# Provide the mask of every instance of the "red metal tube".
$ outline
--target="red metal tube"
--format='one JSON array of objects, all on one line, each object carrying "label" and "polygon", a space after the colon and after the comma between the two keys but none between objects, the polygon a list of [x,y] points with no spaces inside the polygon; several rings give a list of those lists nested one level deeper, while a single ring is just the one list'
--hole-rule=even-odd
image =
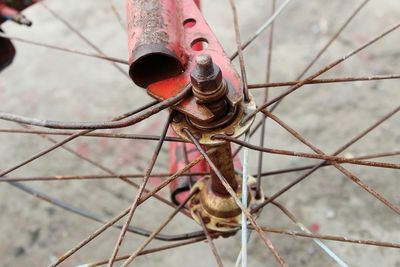
[{"label": "red metal tube", "polygon": [[146,87],[150,84],[182,73],[186,62],[184,50],[182,46],[182,8],[179,1],[173,0],[126,0],[128,25],[128,39],[130,68],[129,72],[131,77],[136,84],[142,87]]}]

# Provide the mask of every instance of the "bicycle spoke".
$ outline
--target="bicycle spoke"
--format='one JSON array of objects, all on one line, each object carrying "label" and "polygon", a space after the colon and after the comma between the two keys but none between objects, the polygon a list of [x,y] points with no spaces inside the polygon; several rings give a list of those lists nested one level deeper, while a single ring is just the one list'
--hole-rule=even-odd
[{"label": "bicycle spoke", "polygon": [[[141,140],[158,141],[161,137],[157,135],[152,135],[130,134],[118,133],[96,132],[92,132],[86,134],[82,136],[82,138],[89,137],[96,137],[107,138],[120,139]],[[0,129],[0,133],[16,133],[25,134],[56,135],[67,136],[72,135],[76,132],[70,131],[55,131],[33,130],[11,129]],[[169,142],[186,142],[182,138],[171,136],[166,136],[164,141]]]},{"label": "bicycle spoke", "polygon": [[238,144],[257,151],[262,151],[267,153],[298,157],[317,159],[334,162],[333,165],[340,163],[346,163],[365,166],[384,168],[395,169],[400,169],[400,164],[390,163],[377,162],[373,161],[360,160],[352,158],[347,158],[335,156],[330,156],[323,154],[318,153],[316,154],[301,152],[291,151],[279,149],[274,149],[257,146],[240,140],[232,137],[221,134],[217,134],[212,137],[216,139],[224,140]]},{"label": "bicycle spoke", "polygon": [[109,0],[110,6],[111,9],[113,13],[121,27],[124,31],[126,34],[127,32],[127,28],[125,22],[124,22],[122,17],[118,11],[113,1],[114,0]]},{"label": "bicycle spoke", "polygon": [[[296,218],[296,216],[280,203],[276,201],[272,201],[272,204],[279,208],[282,212],[284,214],[293,222],[304,232],[308,234],[312,234],[312,232],[302,223]],[[342,267],[348,267],[348,265],[328,247],[319,239],[313,238],[313,241],[328,255]]]},{"label": "bicycle spoke", "polygon": [[[119,179],[136,188],[139,188],[139,185],[120,175],[118,175],[110,169],[106,167],[98,162],[91,159],[87,157],[82,155],[74,150],[70,148],[65,146],[61,146],[61,148],[77,157],[86,162],[110,175],[112,175]],[[173,203],[158,195],[154,195],[155,198],[168,205],[172,207],[176,207]],[[39,136],[43,138],[54,144],[58,144],[56,140],[44,135]],[[129,117],[130,112],[124,115]],[[150,192],[147,189],[146,192]],[[0,181],[5,178],[0,179],[0,180]],[[119,117],[122,118],[123,116]],[[189,216],[188,214],[185,215]]]},{"label": "bicycle spoke", "polygon": [[248,114],[241,122],[244,123],[261,111],[292,93],[303,86],[306,83],[312,80],[317,77],[350,58],[371,45],[380,40],[387,35],[394,31],[400,27],[400,23],[399,23],[384,32],[373,38],[349,53],[327,65],[316,72],[295,85],[291,87],[285,92],[260,106],[254,111]]},{"label": "bicycle spoke", "polygon": [[[338,83],[346,82],[365,81],[387,80],[394,79],[400,79],[400,75],[394,74],[390,74],[388,75],[376,75],[372,76],[352,77],[335,78],[321,79],[315,79],[307,82],[305,85],[310,84],[315,84]],[[282,82],[267,83],[261,84],[249,84],[248,87],[250,89],[256,89],[263,88],[267,90],[268,88],[275,87],[281,87],[286,86],[295,85],[302,81],[298,80],[294,80],[296,81]]]},{"label": "bicycle spoke", "polygon": [[[268,38],[268,51],[267,56],[266,79],[266,83],[270,82],[271,73],[272,55],[273,42],[274,32],[274,22],[272,22],[271,25]],[[263,153],[260,151],[258,154],[257,175],[256,176],[257,181],[256,188],[255,198],[260,200],[261,194],[261,174],[263,166]],[[260,139],[259,146],[264,147],[265,142],[266,122],[267,118],[265,115],[261,120],[262,124],[261,126]],[[269,88],[265,88],[263,102],[268,102],[269,96]],[[273,0],[272,3],[271,12],[274,13],[275,11],[276,0]]]},{"label": "bicycle spoke", "polygon": [[89,129],[87,130],[105,129],[124,128],[135,124],[155,114],[176,104],[186,97],[189,92],[191,92],[191,86],[189,85],[176,95],[158,103],[152,107],[145,110],[146,112],[137,116],[124,119],[108,121],[94,122],[69,122],[57,121],[43,120],[35,118],[30,118],[4,112],[0,112],[0,119],[26,124],[49,128],[60,129],[71,129],[76,130]]},{"label": "bicycle spoke", "polygon": [[[112,179],[119,179],[122,177],[132,179],[143,179],[145,175],[141,174],[119,174],[99,175],[95,174],[93,175],[58,175],[48,176],[26,177],[6,177],[0,178],[0,182],[22,182],[45,181],[57,181],[78,180],[89,180]],[[210,174],[206,172],[188,172],[178,176],[202,176]],[[173,175],[173,173],[154,173],[149,177],[152,178],[169,177]]]},{"label": "bicycle spoke", "polygon": [[[75,180],[86,180],[109,179],[119,179],[119,177],[123,177],[131,179],[135,179],[144,178],[143,174],[131,174],[99,175],[95,174],[89,175],[59,175],[47,176],[25,177],[4,177],[0,179],[0,182],[21,182],[44,181],[52,181]],[[276,170],[261,173],[261,177],[263,177],[275,175],[312,169],[316,165],[305,165],[305,166]],[[370,154],[352,158],[358,160],[371,159],[385,157],[395,156],[400,155],[400,151],[395,151],[391,152],[386,152]],[[189,172],[181,175],[182,176],[200,176],[209,175],[209,172]],[[168,177],[173,175],[173,173],[153,173],[150,178]],[[330,166],[332,164],[330,162],[326,162],[322,167]],[[258,174],[253,174],[254,176]]]},{"label": "bicycle spoke", "polygon": [[[332,155],[337,155],[344,151],[352,145],[364,137],[370,132],[395,114],[400,110],[400,106],[390,112],[366,129],[346,143],[333,153]],[[256,212],[269,203],[274,200],[281,195],[286,192],[294,186],[299,183],[305,179],[310,175],[321,167],[322,167],[325,162],[316,165],[310,170],[280,190],[272,196],[267,200],[260,204],[255,208],[254,208],[252,212]]]},{"label": "bicycle spoke", "polygon": [[[83,41],[89,46],[101,55],[106,56],[104,52],[86,37],[75,27],[55,11],[42,1],[37,3],[41,4],[41,5],[48,11],[58,20],[63,24],[72,32],[75,34]],[[111,64],[120,72],[126,77],[130,80],[130,77],[128,73],[118,65],[113,62]]]},{"label": "bicycle spoke", "polygon": [[[328,42],[318,53],[314,59],[312,60],[298,77],[297,80],[301,79],[308,70],[308,69],[312,67],[318,59],[329,47],[333,42],[348,25],[365,5],[369,0],[365,0],[347,19],[343,25],[335,33]],[[272,112],[278,107],[281,102],[283,98],[283,96],[281,99],[277,100],[273,106],[271,107],[270,112]],[[254,134],[261,125],[259,125],[263,122],[260,122],[254,129],[250,135],[250,138]],[[237,154],[241,149],[241,147],[239,147],[235,152],[233,155],[236,156]],[[300,83],[302,81],[295,81],[295,83],[291,84],[286,84],[289,85],[296,85]],[[311,83],[315,80],[313,79],[308,81],[304,81],[305,83],[306,84]],[[276,83],[276,86],[282,86],[278,83]],[[249,88],[251,88],[251,85],[249,85]],[[266,103],[269,101],[263,101]],[[263,87],[267,87],[267,86],[261,86]],[[271,23],[272,24],[273,20]],[[273,85],[275,84],[274,82]],[[268,85],[269,88],[270,86]],[[281,85],[284,86],[286,85]]]},{"label": "bicycle spoke", "polygon": [[[129,213],[130,208],[127,208],[107,223],[102,226],[95,231],[91,234],[84,240],[79,243],[73,248],[68,251],[64,254],[54,263],[49,267],[54,267],[58,265],[76,252],[91,241],[102,233],[118,221]],[[144,202],[151,197],[155,195],[161,190],[175,179],[180,175],[188,170],[205,158],[203,156],[199,156],[199,157],[192,161],[187,165],[178,171],[172,176],[165,180],[154,189],[146,195],[141,198],[138,204],[139,205]],[[216,150],[211,150],[206,153],[214,153]]]},{"label": "bicycle spoke", "polygon": [[87,238],[83,240],[74,247],[58,258],[56,262],[48,266],[50,267],[54,267],[59,265],[60,264],[88,243],[94,239],[126,215],[129,212],[130,208],[127,208],[120,213],[115,217],[107,223],[102,226],[94,232],[87,237]]},{"label": "bicycle spoke", "polygon": [[[333,166],[355,183],[399,215],[400,208],[347,170],[346,164],[392,169],[400,169],[400,163],[389,160],[380,163],[374,159],[400,155],[399,150],[361,154],[358,149],[356,156],[341,153],[400,110],[400,106],[342,146],[332,154],[326,154],[307,140],[299,133],[277,117],[273,112],[287,96],[305,85],[315,84],[333,84],[353,82],[393,80],[400,79],[400,74],[392,74],[388,71],[375,72],[381,75],[362,76],[344,75],[344,77],[323,78],[319,77],[370,46],[400,27],[400,23],[364,43],[363,35],[355,36],[357,40],[362,42],[362,46],[355,45],[348,54],[314,70],[316,64],[363,9],[370,0],[361,0],[354,6],[355,10],[349,10],[347,6],[339,10],[350,14],[336,26],[332,34],[324,34],[323,25],[326,21],[321,17],[320,28],[327,41],[321,42],[322,46],[316,50],[316,55],[310,53],[310,60],[296,79],[271,82],[271,68],[274,34],[274,20],[288,7],[291,0],[281,0],[281,6],[277,6],[276,0],[271,1],[272,8],[268,18],[256,32],[249,34],[250,39],[242,40],[239,24],[239,4],[234,0],[229,0],[233,14],[233,22],[237,50],[231,57],[231,61],[238,56],[244,101],[250,101],[253,97],[248,90],[262,88],[264,96],[256,110],[246,112],[239,124],[244,124],[261,112],[260,117],[245,134],[244,141],[227,133],[210,137],[231,143],[235,148],[234,157],[244,148],[243,172],[237,171],[236,175],[242,175],[242,194],[241,200],[208,155],[216,152],[215,148],[205,151],[206,145],[201,147],[197,134],[184,127],[181,134],[187,134],[183,138],[167,135],[168,123],[163,126],[162,134],[146,134],[124,133],[120,131],[100,131],[100,129],[117,129],[131,126],[163,110],[172,108],[191,94],[191,84],[186,85],[183,91],[171,99],[155,101],[153,105],[136,113],[106,121],[71,122],[46,120],[21,116],[0,111],[0,119],[18,123],[27,129],[0,128],[0,133],[27,134],[35,134],[54,144],[50,147],[4,170],[0,170],[0,184],[6,182],[40,200],[98,223],[94,232],[88,232],[86,237],[63,255],[52,266],[58,266],[108,229],[113,228],[120,230],[111,254],[109,258],[79,266],[99,266],[105,264],[111,267],[116,262],[126,261],[120,266],[127,266],[138,256],[154,253],[199,242],[207,242],[218,266],[223,266],[222,259],[217,251],[215,238],[220,237],[221,233],[209,230],[198,213],[199,221],[202,231],[175,234],[161,233],[179,212],[193,220],[189,210],[185,208],[189,199],[198,192],[189,191],[189,196],[177,206],[159,193],[179,177],[185,176],[190,183],[189,190],[196,180],[191,177],[208,175],[210,171],[224,187],[242,212],[242,223],[226,223],[227,227],[241,227],[242,237],[241,259],[243,267],[247,267],[247,247],[250,234],[255,231],[280,265],[288,266],[271,241],[269,233],[297,237],[310,238],[328,255],[342,267],[349,266],[322,242],[328,240],[400,249],[399,243],[368,239],[361,239],[338,235],[320,234],[309,230],[296,216],[275,200],[321,167]],[[120,208],[113,210],[113,216],[106,216],[76,207],[28,186],[21,182],[82,180],[89,181],[103,179],[116,179],[121,180],[138,189],[127,209],[118,214]],[[80,137],[103,138],[158,141],[155,149],[145,168],[135,165],[143,173],[131,172],[119,173],[69,147],[68,143]],[[74,26],[75,22],[62,14],[60,10],[52,9],[49,3],[40,3],[52,16],[89,46],[83,51],[17,37],[0,32],[0,37],[54,50],[107,61],[129,78],[125,66],[130,64],[127,60],[108,56],[86,36],[84,30]],[[61,148],[105,173],[81,172],[71,176],[68,172],[60,175],[14,176],[8,175],[58,148]],[[243,51],[263,34],[268,38],[262,47],[267,50],[265,78],[261,83],[248,83],[246,67]],[[133,221],[133,217],[138,212],[138,207],[152,196],[173,208],[168,217],[163,219],[161,225],[154,231],[135,226],[137,218]],[[313,151],[301,152],[268,147],[270,126],[268,122],[270,118]],[[181,157],[183,148],[183,162],[185,166],[174,173],[166,172],[152,173],[164,142],[182,142],[181,146],[177,148],[175,155]],[[279,208],[298,228],[294,230],[269,226],[261,227],[258,218],[262,208],[271,203]],[[298,178],[262,202],[262,177],[286,173],[300,171]],[[268,166],[263,166],[266,157],[265,153],[294,157],[315,159],[317,163],[291,166],[273,170]],[[255,193],[254,197],[260,201],[248,208],[246,196],[248,170],[247,159],[251,150],[258,158],[258,162],[252,174],[256,179]],[[125,241],[126,231],[146,237],[144,243],[132,248],[133,254],[121,256],[121,244]],[[113,16],[127,34],[127,26],[124,19],[116,8],[117,3],[111,0],[106,1],[106,16]],[[198,32],[193,26],[201,26],[197,17],[188,19],[184,17],[185,35]],[[207,172],[190,173],[191,168],[202,161],[208,162]],[[146,249],[154,239],[177,242],[163,246]],[[288,86],[285,90],[272,97],[270,88]],[[163,180],[148,191],[148,181],[155,178]],[[196,159],[189,161],[188,152],[201,153]],[[250,141],[255,134],[260,134],[259,142]],[[169,35],[175,26],[175,21],[165,33]],[[61,130],[42,130],[28,125]],[[53,135],[62,136],[60,140],[53,138]],[[137,14],[130,10],[128,16]],[[186,147],[186,143],[191,145],[191,151]],[[167,13],[175,12],[161,12],[162,16]],[[199,0],[195,0],[196,4],[200,5]],[[313,27],[312,32],[318,37]],[[184,48],[189,52],[190,46]],[[177,26],[182,26],[179,20]]]},{"label": "bicycle spoke", "polygon": [[13,36],[0,32],[0,37],[24,43],[55,50],[61,51],[78,55],[100,59],[116,63],[125,64],[123,65],[127,65],[130,63],[126,60],[120,59],[99,54],[90,53],[82,51],[76,49],[72,49],[54,45],[44,43]]},{"label": "bicycle spoke", "polygon": [[[303,76],[315,63],[323,54],[329,47],[333,42],[347,26],[350,22],[351,20],[355,18],[358,13],[365,5],[369,0],[366,0],[350,15],[342,26],[335,33],[328,42],[318,53],[313,60],[312,60],[298,77],[297,80],[301,79]],[[270,112],[273,112],[278,106],[281,102],[283,98],[282,96],[282,98],[275,102],[275,103],[270,110]],[[261,121],[254,129],[250,135],[250,138],[254,134],[261,125]],[[235,157],[239,151],[240,151],[241,147],[239,147],[233,154]],[[261,87],[273,87],[274,84],[266,84],[267,85]],[[300,83],[302,81],[295,81],[295,83],[291,84],[287,84],[290,85],[295,85]],[[311,79],[313,80],[305,81],[304,80],[305,84],[310,83],[315,79]],[[281,86],[279,82],[278,84],[275,84],[277,86]],[[266,103],[269,101],[263,101]],[[251,88],[251,84],[250,87],[248,88]]]},{"label": "bicycle spoke", "polygon": [[[394,211],[398,214],[400,214],[400,209],[369,186],[363,182],[357,177],[341,166],[335,162],[332,162],[333,166],[337,169],[344,174],[354,182],[365,190],[388,207]],[[268,116],[277,123],[290,133],[297,139],[317,153],[323,155],[325,155],[321,150],[313,145],[309,142],[297,132],[291,128],[286,124],[274,115],[270,113],[266,112],[267,117]]]},{"label": "bicycle spoke", "polygon": [[[38,190],[23,184],[19,183],[8,183],[12,186],[40,200],[48,203],[54,206],[56,206],[71,213],[75,214],[88,219],[94,221],[104,224],[107,222],[106,219],[102,218],[101,216],[90,211],[75,207],[60,200]],[[172,235],[168,235],[160,234],[155,237],[156,239],[164,241],[175,241],[184,240],[201,236],[203,236],[203,232],[202,231],[198,232],[194,232],[182,234]],[[144,236],[148,236],[152,233],[150,231],[137,227],[129,226],[127,231],[136,234]],[[122,229],[122,225],[113,225],[111,226],[118,229]]]},{"label": "bicycle spoke", "polygon": [[216,174],[220,181],[224,186],[234,200],[236,204],[242,211],[248,219],[250,223],[254,227],[261,238],[263,242],[272,253],[281,266],[287,266],[284,260],[278,253],[269,239],[262,231],[253,217],[248,210],[246,210],[232,188],[208,156],[199,143],[193,135],[188,129],[184,129],[184,131],[188,137],[196,147],[200,153],[204,156],[204,160],[205,159]]},{"label": "bicycle spoke", "polygon": [[314,238],[328,240],[344,242],[352,243],[357,244],[369,245],[382,247],[395,248],[400,248],[400,243],[386,242],[373,240],[369,240],[357,239],[346,237],[331,235],[312,234],[301,232],[282,229],[276,228],[270,228],[262,227],[263,230],[269,232],[274,233],[278,233],[288,235],[303,237]]},{"label": "bicycle spoke", "polygon": [[[382,247],[395,248],[400,248],[400,243],[388,242],[374,240],[370,240],[358,239],[341,236],[331,235],[311,234],[303,232],[295,231],[286,229],[267,227],[260,227],[263,231],[271,233],[283,234],[291,236],[305,237],[319,239],[335,241],[351,243],[365,245],[369,245]],[[239,226],[235,224],[223,223],[223,225],[236,227]],[[249,226],[249,229],[255,230],[253,226]]]},{"label": "bicycle spoke", "polygon": [[[249,133],[249,138],[251,138],[257,131],[262,125],[262,119],[255,127],[249,128],[251,129]],[[232,157],[235,158],[241,150],[244,147],[240,146],[232,153]]]},{"label": "bicycle spoke", "polygon": [[301,79],[310,69],[315,63],[324,53],[338,37],[342,32],[350,23],[363,8],[370,0],[364,0],[345,21],[342,25],[330,39],[317,54],[306,67],[303,71],[298,77],[297,80]]},{"label": "bicycle spoke", "polygon": [[205,225],[200,213],[198,212],[197,211],[197,215],[199,219],[201,226],[205,235],[207,239],[208,244],[213,255],[217,264],[219,267],[223,267],[222,259],[221,259],[220,255],[219,255],[212,238],[208,230]]},{"label": "bicycle spoke", "polygon": [[241,39],[239,27],[238,16],[236,7],[235,0],[230,0],[230,5],[232,10],[233,16],[235,35],[235,36],[239,60],[241,75],[243,89],[243,93],[245,102],[249,102],[250,98],[247,85],[247,77],[245,65],[242,48],[241,45]]},{"label": "bicycle spoke", "polygon": [[193,190],[186,198],[176,209],[173,213],[169,215],[167,219],[162,223],[160,225],[144,242],[140,245],[138,249],[136,249],[124,263],[121,267],[127,267],[138,255],[154,238],[158,233],[160,233],[163,228],[168,225],[168,224],[176,215],[179,211],[181,209],[185,206],[192,196],[199,192],[195,191],[197,190]]},{"label": "bicycle spoke", "polygon": [[[199,238],[194,238],[190,240],[186,241],[179,242],[172,244],[158,247],[141,251],[138,255],[139,256],[150,254],[170,249],[188,245],[200,242],[206,240],[206,237],[197,237]],[[82,267],[94,267],[104,265],[108,263],[108,260],[102,260],[104,261],[99,261],[97,262],[80,265]],[[124,256],[116,257],[115,262],[124,260],[128,259],[130,255],[126,255]]]},{"label": "bicycle spoke", "polygon": [[[18,169],[35,160],[60,147],[73,140],[92,131],[93,130],[87,130],[79,132],[78,132],[61,141],[57,142],[52,146],[38,153],[33,156],[14,166],[1,172],[0,177],[1,177],[17,169]],[[117,117],[114,119],[115,121],[120,120],[135,114],[154,105],[154,102],[151,102],[151,103],[127,113]]]},{"label": "bicycle spoke", "polygon": [[[285,1],[267,21],[258,29],[257,30],[246,42],[241,45],[241,49],[244,50],[263,32],[269,27],[282,12],[287,6],[291,0],[285,0]],[[232,60],[234,59],[238,56],[239,52],[237,51],[229,58]]]},{"label": "bicycle spoke", "polygon": [[171,121],[172,120],[173,112],[170,113],[162,131],[161,137],[150,160],[146,169],[142,184],[139,189],[129,211],[126,221],[121,231],[112,253],[107,266],[112,267],[115,259],[117,255],[126,233],[127,229],[130,224],[137,207],[140,199],[149,180],[152,171],[157,160],[158,156],[160,152]]},{"label": "bicycle spoke", "polygon": [[[302,79],[307,72],[317,61],[337,38],[341,33],[350,23],[356,16],[366,4],[369,0],[365,0],[365,1],[361,3],[349,17],[345,20],[344,24],[340,27],[326,44],[322,48],[306,67],[303,71],[297,78],[296,80],[298,80]],[[279,106],[283,99],[284,98],[282,98],[275,102],[275,104],[270,108],[270,112],[272,112]],[[305,81],[306,83],[309,81]],[[315,79],[310,79],[313,80]]]},{"label": "bicycle spoke", "polygon": [[[305,165],[307,166],[303,166],[291,168],[277,170],[266,172],[261,173],[261,177],[263,177],[287,173],[300,171],[307,170],[311,169],[315,167],[315,165]],[[354,157],[354,159],[360,160],[377,158],[395,156],[400,155],[400,151],[396,151],[392,152],[387,152],[371,154],[363,156],[358,157]],[[332,165],[330,162],[326,162],[320,167],[324,167]]]}]

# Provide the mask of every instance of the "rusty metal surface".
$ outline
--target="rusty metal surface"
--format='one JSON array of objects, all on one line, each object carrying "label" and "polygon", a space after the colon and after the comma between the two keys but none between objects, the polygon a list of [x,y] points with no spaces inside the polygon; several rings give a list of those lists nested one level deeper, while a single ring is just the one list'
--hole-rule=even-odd
[{"label": "rusty metal surface", "polygon": [[[170,142],[169,153],[170,158],[169,159],[170,172],[174,173],[181,169],[191,161],[199,157],[200,153],[196,150],[193,144],[180,142]],[[169,186],[172,201],[177,204],[181,203],[187,196],[193,184],[200,179],[203,178],[203,175],[189,175],[180,177],[171,182]],[[190,169],[190,173],[204,173],[208,172],[208,166],[204,160],[201,160],[198,164],[194,166]],[[171,135],[173,135],[173,131],[171,131]]]},{"label": "rusty metal surface", "polygon": [[[232,188],[235,192],[238,188],[238,184],[235,173],[233,165],[233,160],[230,143],[225,143],[220,145],[212,147],[210,148],[215,148],[216,152],[211,155],[210,154],[210,158],[217,167],[221,173],[226,179]],[[224,186],[220,181],[213,170],[211,170],[211,181],[210,188],[213,193],[220,196],[229,197],[229,193]]]},{"label": "rusty metal surface", "polygon": [[[199,181],[193,186],[192,190],[199,190],[200,192],[191,198],[188,204],[188,208],[190,209],[192,216],[198,223],[202,220],[208,229],[219,232],[234,232],[240,228],[234,229],[231,227],[225,227],[226,223],[236,223],[236,225],[240,223],[240,217],[241,211],[231,197],[223,197],[213,194],[209,187],[211,177],[207,176],[205,178]],[[241,190],[239,186],[236,196],[241,197]],[[200,214],[201,219],[199,217]]]},{"label": "rusty metal surface", "polygon": [[185,57],[181,43],[180,10],[177,2],[170,0],[127,0],[126,3],[127,8],[129,57],[130,67],[129,73],[134,82],[141,87],[146,87],[150,84],[180,74],[183,70],[185,63]]},{"label": "rusty metal surface", "polygon": [[196,65],[191,74],[192,91],[198,104],[204,105],[213,114],[213,118],[210,122],[188,117],[188,120],[197,128],[207,131],[222,127],[231,122],[236,114],[238,103],[231,103],[227,97],[228,90],[232,90],[222,74],[221,70],[218,65],[214,64],[211,56],[206,54],[200,54],[195,59]]}]

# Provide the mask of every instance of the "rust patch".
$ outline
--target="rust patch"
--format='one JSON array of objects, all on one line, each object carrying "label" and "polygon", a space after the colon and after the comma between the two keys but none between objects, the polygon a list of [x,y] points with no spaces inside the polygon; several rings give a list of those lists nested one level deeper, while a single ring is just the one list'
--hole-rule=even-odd
[{"label": "rust patch", "polygon": [[163,10],[162,5],[162,1],[156,0],[131,0],[133,6],[137,7],[140,12],[136,12],[134,15],[130,26],[137,29],[139,28],[143,30],[141,37],[136,44],[136,47],[141,45],[159,43],[163,43],[167,44],[169,41],[169,37],[166,31],[166,24],[165,24],[162,12]]}]

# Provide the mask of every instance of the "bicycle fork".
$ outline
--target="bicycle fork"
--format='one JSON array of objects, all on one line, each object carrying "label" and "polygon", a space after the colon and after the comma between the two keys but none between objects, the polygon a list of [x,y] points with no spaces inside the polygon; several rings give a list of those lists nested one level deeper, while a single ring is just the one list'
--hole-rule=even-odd
[{"label": "bicycle fork", "polygon": [[[194,219],[198,222],[202,220],[208,229],[220,232],[232,232],[233,228],[223,223],[239,224],[241,211],[232,196],[221,182],[221,176],[225,179],[238,198],[242,196],[241,176],[236,173],[230,143],[213,137],[218,134],[239,137],[249,129],[254,120],[242,121],[246,114],[255,109],[255,104],[252,100],[244,101],[241,80],[221,46],[193,1],[160,0],[127,0],[130,71],[131,78],[138,85],[147,89],[148,94],[159,100],[164,100],[175,95],[186,87],[191,86],[191,94],[184,100],[172,107],[175,113],[171,126],[176,135],[189,142],[185,144],[172,144],[170,154],[171,171],[174,172],[201,154],[199,150],[208,152],[208,162],[203,161],[190,171],[210,174],[193,176],[189,175],[177,179],[171,186],[171,194],[175,203],[182,201],[190,190],[199,192],[188,201],[188,206]],[[216,168],[209,168],[210,163]]]}]

